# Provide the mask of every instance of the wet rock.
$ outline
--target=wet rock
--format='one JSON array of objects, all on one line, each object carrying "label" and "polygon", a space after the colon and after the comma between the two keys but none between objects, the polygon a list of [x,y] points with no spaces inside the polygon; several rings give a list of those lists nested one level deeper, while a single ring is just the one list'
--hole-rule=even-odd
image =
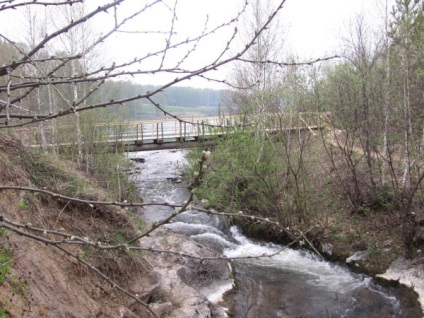
[{"label": "wet rock", "polygon": [[170,302],[167,302],[163,303],[155,303],[150,305],[151,310],[159,317],[165,317],[172,311],[173,307],[172,303]]},{"label": "wet rock", "polygon": [[146,159],[144,158],[128,158],[131,160],[138,163],[145,163]]},{"label": "wet rock", "polygon": [[223,309],[216,306],[210,303],[205,300],[200,300],[202,301],[198,301],[191,303],[189,307],[184,307],[174,311],[168,317],[177,318],[223,318],[228,317]]},{"label": "wet rock", "polygon": [[166,179],[171,182],[177,184],[182,182],[183,181],[181,177],[167,177]]},{"label": "wet rock", "polygon": [[214,282],[219,280],[228,278],[230,275],[229,268],[226,262],[217,260],[209,260],[189,259],[185,264],[185,266],[179,269],[177,273],[181,280],[188,285],[197,289],[208,285]]},{"label": "wet rock", "polygon": [[357,302],[353,309],[348,312],[344,317],[351,318],[379,317],[394,317],[395,313],[392,308],[389,304],[389,300],[381,297],[378,292],[368,289],[361,289],[353,295]]},{"label": "wet rock", "polygon": [[413,241],[418,244],[424,243],[424,227],[422,226],[417,226],[415,232],[415,234],[413,238]]},{"label": "wet rock", "polygon": [[346,259],[346,263],[348,264],[351,263],[357,263],[363,261],[365,261],[368,257],[368,251],[358,251]]},{"label": "wet rock", "polygon": [[[161,282],[160,275],[156,271],[152,271],[148,276],[146,280],[137,281],[137,285],[131,287],[130,292],[138,297],[139,300],[145,303],[149,303],[150,301],[158,290]],[[133,298],[128,305],[129,310],[133,312],[137,312],[144,311],[144,306],[135,300]]]},{"label": "wet rock", "polygon": [[424,226],[424,213],[423,211],[419,211],[415,213],[415,220],[416,224],[423,226]]},{"label": "wet rock", "polygon": [[[131,287],[130,292],[138,297],[142,302],[146,303],[150,302],[150,298],[151,299],[155,292],[157,292],[160,285],[160,276],[155,271],[151,271],[146,280],[140,280],[137,285]],[[128,306],[131,310],[133,306],[138,304],[136,300],[132,300]]]},{"label": "wet rock", "polygon": [[[158,289],[165,299],[171,301],[173,306],[170,312],[166,314],[166,317],[182,318],[193,317],[227,317],[224,310],[219,306],[209,301],[201,291],[203,287],[223,277],[228,279],[231,274],[226,261],[210,260],[211,261],[183,257],[172,254],[164,254],[155,254],[154,261],[156,269],[155,270],[159,276],[160,285]],[[176,250],[180,252],[195,255],[202,257],[218,256],[217,252],[209,248],[199,244],[187,237],[173,232],[164,228],[160,228],[148,237],[143,238],[141,242],[142,246],[162,250]],[[157,299],[158,303],[162,299]]]},{"label": "wet rock", "polygon": [[119,310],[119,317],[122,318],[135,318],[140,317],[140,316],[134,313],[130,310],[128,308],[122,307]]},{"label": "wet rock", "polygon": [[329,256],[332,256],[334,249],[334,248],[333,244],[329,243],[322,243],[321,246],[321,251],[325,254]]},{"label": "wet rock", "polygon": [[[125,317],[131,318],[134,317],[153,317],[152,312],[158,317],[168,317],[170,313],[173,309],[173,305],[172,303],[168,301],[169,302],[159,303],[155,303],[149,304],[148,308],[144,307],[140,307],[137,311],[127,312]],[[134,315],[135,316],[131,316],[130,313]]]},{"label": "wet rock", "polygon": [[[139,297],[138,298],[138,299],[145,303],[148,303],[153,296],[155,292],[157,292],[159,285],[159,283],[151,286],[150,286],[144,290],[140,293],[136,292],[131,292],[134,294]],[[136,308],[137,307],[142,305],[140,303],[135,300],[131,300],[129,305],[129,309],[134,311]]]},{"label": "wet rock", "polygon": [[422,308],[424,311],[424,264],[414,264],[414,262],[403,257],[402,257],[392,262],[388,270],[383,274],[376,275],[379,277],[388,280],[398,281],[400,283],[408,287],[413,288],[416,293],[418,294],[418,298]]}]

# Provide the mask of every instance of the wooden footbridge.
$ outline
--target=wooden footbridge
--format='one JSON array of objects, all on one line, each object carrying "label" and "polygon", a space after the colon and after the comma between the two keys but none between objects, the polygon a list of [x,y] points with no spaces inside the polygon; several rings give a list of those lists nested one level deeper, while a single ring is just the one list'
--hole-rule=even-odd
[{"label": "wooden footbridge", "polygon": [[[252,125],[247,119],[240,116],[227,116],[225,117],[214,117],[188,118],[157,120],[149,120],[122,122],[99,123],[81,128],[85,134],[90,133],[90,144],[106,144],[114,148],[122,148],[128,151],[141,151],[157,149],[169,149],[188,146],[194,142],[210,143],[217,139],[238,131],[248,131]],[[263,120],[262,127],[267,135],[272,135],[281,132],[308,130],[313,133],[324,126],[326,113],[318,113],[287,113],[269,116]],[[57,127],[44,127],[44,136],[48,147],[71,147],[76,145],[76,126],[64,125]],[[16,131],[24,145],[31,147],[42,147],[42,139],[39,127],[31,127]]]}]

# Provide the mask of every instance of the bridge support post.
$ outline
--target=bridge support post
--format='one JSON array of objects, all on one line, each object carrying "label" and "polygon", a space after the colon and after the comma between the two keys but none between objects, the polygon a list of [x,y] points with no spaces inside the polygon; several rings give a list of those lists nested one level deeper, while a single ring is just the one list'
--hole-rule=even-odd
[{"label": "bridge support post", "polygon": [[[143,143],[144,136],[143,131],[143,124],[137,124],[136,127],[136,135],[137,133],[135,144],[138,145],[142,145]],[[141,141],[140,138],[140,134],[141,136]]]}]

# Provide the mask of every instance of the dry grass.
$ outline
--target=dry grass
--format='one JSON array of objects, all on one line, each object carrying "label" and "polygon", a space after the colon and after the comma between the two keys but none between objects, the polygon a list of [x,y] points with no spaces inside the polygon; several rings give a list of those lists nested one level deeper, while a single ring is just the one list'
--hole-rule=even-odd
[{"label": "dry grass", "polygon": [[[48,315],[61,316],[84,317],[90,315],[102,317],[116,317],[122,304],[128,301],[86,268],[54,248],[17,235],[7,231],[13,247],[12,251],[13,257],[11,277],[23,277],[30,276],[26,283],[27,293],[25,297],[13,296],[12,284],[3,284],[0,288],[0,304],[13,317],[43,317]],[[5,218],[24,224],[29,222],[33,225],[51,230],[58,230],[111,243],[121,243],[135,235],[135,231],[126,211],[115,206],[102,206],[91,208],[85,204],[63,202],[46,195],[39,195],[22,191],[2,190],[0,194],[0,211]],[[17,141],[6,135],[0,134],[0,184],[5,185],[24,186],[45,188],[51,191],[86,199],[110,200],[107,192],[95,185],[87,176],[75,169],[74,163],[62,161],[48,155],[28,151]],[[100,252],[89,248],[73,246],[68,248],[91,263],[117,282],[126,286],[132,285],[149,270],[150,266],[140,253],[130,253],[122,251]]]}]

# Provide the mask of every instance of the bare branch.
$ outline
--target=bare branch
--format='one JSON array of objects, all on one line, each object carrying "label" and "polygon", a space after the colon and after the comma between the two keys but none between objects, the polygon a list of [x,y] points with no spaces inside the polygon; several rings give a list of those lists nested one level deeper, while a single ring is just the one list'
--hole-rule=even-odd
[{"label": "bare branch", "polygon": [[99,6],[99,7],[83,17],[77,20],[72,22],[61,29],[58,30],[47,36],[37,45],[28,53],[18,61],[16,61],[8,65],[0,67],[0,76],[3,76],[7,74],[7,69],[13,70],[22,64],[27,62],[28,58],[31,57],[40,50],[49,42],[53,39],[66,32],[78,25],[84,23],[96,15],[114,6],[115,6],[124,1],[125,0],[117,0],[113,2],[103,6]]},{"label": "bare branch", "polygon": [[61,117],[68,115],[75,112],[80,112],[92,109],[114,105],[122,105],[123,103],[144,98],[149,98],[160,92],[166,88],[170,87],[176,84],[190,79],[204,74],[226,64],[237,60],[243,56],[255,42],[261,32],[266,29],[273,19],[282,8],[286,0],[283,0],[280,4],[270,16],[265,23],[250,41],[245,46],[240,52],[226,59],[220,61],[216,63],[210,64],[183,76],[175,78],[174,80],[156,89],[152,92],[147,92],[147,93],[118,100],[117,101],[113,100],[103,103],[88,105],[83,107],[73,108],[59,112],[45,118],[38,118],[24,123],[8,126],[11,127],[21,127],[29,124]]},{"label": "bare branch", "polygon": [[60,201],[67,201],[80,203],[84,203],[88,205],[92,208],[96,206],[104,206],[109,205],[121,207],[133,207],[156,206],[167,206],[173,208],[180,208],[181,205],[174,204],[166,202],[160,203],[156,202],[142,203],[134,203],[124,202],[108,201],[86,200],[67,196],[43,189],[29,187],[13,186],[8,186],[0,185],[0,191],[10,190],[14,190],[23,191],[34,193],[39,193],[48,195],[58,199]]},{"label": "bare branch", "polygon": [[317,63],[331,60],[341,58],[341,56],[337,55],[333,55],[335,56],[331,56],[322,58],[318,58],[310,61],[296,62],[282,62],[270,60],[255,60],[240,58],[238,58],[239,61],[248,63],[257,64],[271,64],[283,67],[286,66],[303,66],[305,65],[310,66]]},{"label": "bare branch", "polygon": [[8,5],[4,4],[0,6],[0,11],[2,11],[10,9],[17,9],[18,7],[32,5],[53,6],[71,5],[79,3],[83,3],[83,0],[69,0],[60,2],[60,1],[47,2],[45,1],[30,1],[13,4],[14,1],[15,3],[15,0],[3,0],[5,1],[0,1],[0,4],[4,3],[8,3],[11,5]]}]

